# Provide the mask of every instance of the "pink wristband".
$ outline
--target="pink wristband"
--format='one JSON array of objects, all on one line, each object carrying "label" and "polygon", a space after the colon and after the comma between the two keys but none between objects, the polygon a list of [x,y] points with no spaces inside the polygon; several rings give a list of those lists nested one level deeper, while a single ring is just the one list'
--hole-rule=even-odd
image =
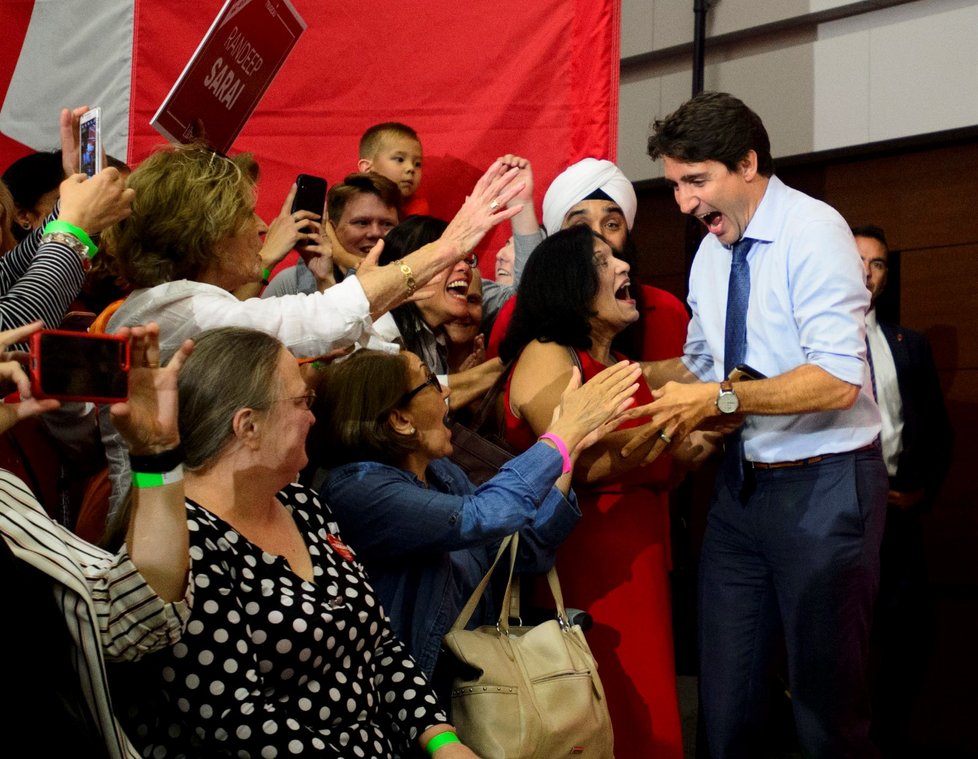
[{"label": "pink wristband", "polygon": [[538,440],[549,440],[554,443],[563,460],[562,473],[565,474],[572,471],[572,465],[569,453],[566,445],[560,437],[553,433],[547,432],[540,436]]}]

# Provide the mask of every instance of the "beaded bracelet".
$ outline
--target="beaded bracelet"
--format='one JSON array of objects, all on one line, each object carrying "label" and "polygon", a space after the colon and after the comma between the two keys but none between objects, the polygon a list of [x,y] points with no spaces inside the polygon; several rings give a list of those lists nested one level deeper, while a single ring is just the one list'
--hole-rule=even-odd
[{"label": "beaded bracelet", "polygon": [[77,238],[83,244],[88,248],[88,257],[92,258],[98,253],[98,248],[85,231],[75,225],[59,219],[55,219],[47,223],[42,234],[55,233],[59,232],[69,234]]},{"label": "beaded bracelet", "polygon": [[449,743],[459,743],[461,742],[455,732],[450,731],[446,731],[438,734],[431,738],[427,743],[424,750],[432,757],[438,749]]},{"label": "beaded bracelet", "polygon": [[407,291],[407,296],[410,297],[417,289],[417,284],[412,271],[411,267],[402,260],[399,259],[394,261],[393,263],[398,266],[404,278]]}]

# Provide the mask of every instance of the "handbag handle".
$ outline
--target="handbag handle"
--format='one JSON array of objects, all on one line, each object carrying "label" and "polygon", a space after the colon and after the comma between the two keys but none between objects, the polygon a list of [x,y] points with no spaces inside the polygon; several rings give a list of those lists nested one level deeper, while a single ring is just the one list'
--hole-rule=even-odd
[{"label": "handbag handle", "polygon": [[[509,635],[509,620],[514,584],[519,579],[513,577],[518,549],[519,533],[513,533],[502,541],[492,564],[460,612],[449,632],[454,632],[464,629],[470,620],[489,583],[492,576],[507,548],[509,548],[510,558],[509,578],[501,604],[501,611],[496,628],[504,635]],[[547,579],[556,607],[558,620],[563,628],[570,627],[555,565],[547,572]]]}]

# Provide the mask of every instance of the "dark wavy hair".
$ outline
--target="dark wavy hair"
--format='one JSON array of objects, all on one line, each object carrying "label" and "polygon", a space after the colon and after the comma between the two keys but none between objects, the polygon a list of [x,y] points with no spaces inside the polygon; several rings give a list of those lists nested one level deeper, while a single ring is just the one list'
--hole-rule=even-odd
[{"label": "dark wavy hair", "polygon": [[548,237],[533,252],[526,265],[518,288],[516,304],[507,333],[500,346],[500,356],[504,362],[514,358],[526,344],[535,339],[584,350],[591,348],[591,319],[594,315],[591,304],[598,290],[598,277],[594,263],[594,242],[596,235],[586,226],[576,225]]},{"label": "dark wavy hair", "polygon": [[768,177],[774,172],[768,134],[759,116],[739,99],[727,93],[717,92],[703,92],[687,101],[671,114],[654,122],[652,134],[648,139],[648,153],[654,160],[664,156],[687,164],[713,160],[723,163],[729,171],[735,171],[739,162],[752,150],[757,154],[758,174]]},{"label": "dark wavy hair", "polygon": [[392,354],[362,349],[346,360],[332,364],[317,376],[316,391],[317,397],[312,409],[317,419],[308,439],[307,449],[311,466],[329,468],[351,462],[374,461],[399,467],[408,455],[419,447],[418,434],[406,435],[396,432],[389,422],[390,413],[399,406],[409,387],[408,365],[405,354]]}]

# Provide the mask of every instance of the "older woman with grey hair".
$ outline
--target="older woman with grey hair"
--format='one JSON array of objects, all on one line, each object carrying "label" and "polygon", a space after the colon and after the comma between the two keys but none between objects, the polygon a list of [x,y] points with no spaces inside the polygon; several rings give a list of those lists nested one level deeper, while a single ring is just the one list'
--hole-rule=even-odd
[{"label": "older woman with grey hair", "polygon": [[329,509],[309,490],[292,482],[306,462],[305,438],[314,420],[310,407],[314,395],[306,388],[295,359],[277,339],[252,329],[224,328],[201,334],[180,378],[180,431],[185,453],[185,486],[194,604],[181,644],[121,673],[132,686],[129,730],[147,757],[312,755],[385,757],[404,754],[412,746],[429,749],[437,759],[475,756],[457,741],[424,676],[400,640],[396,638],[353,550],[344,543]]}]

